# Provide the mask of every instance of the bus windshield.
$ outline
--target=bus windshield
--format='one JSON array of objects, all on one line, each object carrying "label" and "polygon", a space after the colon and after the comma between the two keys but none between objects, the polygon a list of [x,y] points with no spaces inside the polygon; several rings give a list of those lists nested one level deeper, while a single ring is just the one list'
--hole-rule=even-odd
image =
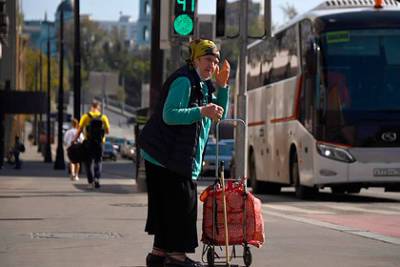
[{"label": "bus windshield", "polygon": [[[322,42],[322,50],[324,55],[323,74],[326,90],[327,88],[327,110],[340,108],[334,105],[340,105],[342,109],[373,111],[400,109],[399,101],[400,97],[400,54],[399,50],[400,38],[400,29],[386,29],[384,30],[356,30],[333,32],[329,32],[323,35]],[[329,99],[336,96],[339,99]]]},{"label": "bus windshield", "polygon": [[400,29],[355,29],[330,32],[325,33],[321,35],[321,53],[322,57],[321,72],[321,79],[320,106],[324,110],[325,120],[331,127],[358,126],[366,121],[398,121],[400,117],[400,53],[398,48],[400,43]]}]

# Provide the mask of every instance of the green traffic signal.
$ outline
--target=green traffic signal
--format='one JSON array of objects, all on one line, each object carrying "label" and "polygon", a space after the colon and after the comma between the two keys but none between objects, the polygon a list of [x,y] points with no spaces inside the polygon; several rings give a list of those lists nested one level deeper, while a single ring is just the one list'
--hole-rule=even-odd
[{"label": "green traffic signal", "polygon": [[178,16],[177,16],[174,21],[173,24],[174,29],[177,34],[184,36],[189,35],[193,32],[194,24],[192,17],[186,14],[182,14]]}]

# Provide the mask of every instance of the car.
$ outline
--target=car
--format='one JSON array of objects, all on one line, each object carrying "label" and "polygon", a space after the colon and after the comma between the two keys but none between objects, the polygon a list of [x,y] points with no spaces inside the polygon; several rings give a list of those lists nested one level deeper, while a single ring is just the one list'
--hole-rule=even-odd
[{"label": "car", "polygon": [[231,160],[230,163],[229,167],[231,179],[233,174],[234,176],[235,172],[235,139],[222,139],[218,142],[221,144],[223,144],[228,145],[233,152],[233,155]]},{"label": "car", "polygon": [[116,161],[117,159],[117,154],[116,150],[111,142],[106,142],[104,145],[104,147],[102,157],[104,160],[109,159]]},{"label": "car", "polygon": [[[208,143],[205,152],[202,167],[202,176],[214,176],[217,164],[216,166],[216,155],[217,145],[214,143]],[[218,153],[219,151],[218,160],[220,161],[224,161],[224,174],[227,176],[231,175],[230,174],[230,168],[231,162],[233,155],[233,146],[230,146],[226,144],[220,143],[218,145]]]},{"label": "car", "polygon": [[221,144],[224,144],[229,146],[232,150],[233,152],[234,150],[235,144],[235,140],[233,139],[222,139],[218,142]]},{"label": "car", "polygon": [[121,145],[126,141],[126,138],[117,137],[111,136],[107,136],[106,138],[106,142],[110,142],[114,147],[117,152],[120,152]]},{"label": "car", "polygon": [[136,155],[136,152],[134,140],[125,140],[125,142],[121,145],[120,152],[121,157],[124,158],[135,159]]}]

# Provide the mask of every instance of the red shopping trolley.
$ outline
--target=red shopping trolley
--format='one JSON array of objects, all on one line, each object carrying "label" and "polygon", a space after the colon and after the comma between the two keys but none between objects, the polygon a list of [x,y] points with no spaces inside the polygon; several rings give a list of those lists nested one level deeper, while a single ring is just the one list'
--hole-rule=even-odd
[{"label": "red shopping trolley", "polygon": [[[202,256],[203,262],[207,262],[208,266],[215,266],[222,263],[226,266],[231,266],[230,261],[234,258],[242,257],[246,267],[251,265],[252,261],[252,255],[250,249],[250,245],[259,247],[263,244],[265,239],[264,232],[264,223],[262,215],[262,210],[261,201],[252,194],[247,191],[246,179],[224,179],[224,163],[220,161],[215,181],[212,185],[210,185],[201,193],[200,198],[203,204],[202,241],[204,243],[203,247]],[[242,255],[237,255],[236,248],[237,245],[241,245],[243,249]],[[233,119],[221,121],[227,121],[240,122],[245,128],[245,123],[241,120]],[[218,123],[216,128],[217,136],[217,154],[216,159],[218,163]],[[225,246],[225,256],[219,254],[224,251],[223,246]]]}]

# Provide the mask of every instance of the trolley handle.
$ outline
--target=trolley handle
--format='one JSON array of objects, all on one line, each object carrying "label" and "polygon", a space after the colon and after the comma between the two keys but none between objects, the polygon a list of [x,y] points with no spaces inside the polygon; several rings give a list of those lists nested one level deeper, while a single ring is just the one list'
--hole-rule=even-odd
[{"label": "trolley handle", "polygon": [[[244,129],[247,127],[246,123],[244,120],[236,118],[232,118],[234,119],[225,119],[221,120],[216,123],[216,164],[214,165],[219,166],[219,125],[223,123],[236,123],[234,122],[241,124]],[[215,177],[219,177],[218,174],[219,168],[216,168],[215,171]],[[236,140],[235,141],[236,143]]]}]

